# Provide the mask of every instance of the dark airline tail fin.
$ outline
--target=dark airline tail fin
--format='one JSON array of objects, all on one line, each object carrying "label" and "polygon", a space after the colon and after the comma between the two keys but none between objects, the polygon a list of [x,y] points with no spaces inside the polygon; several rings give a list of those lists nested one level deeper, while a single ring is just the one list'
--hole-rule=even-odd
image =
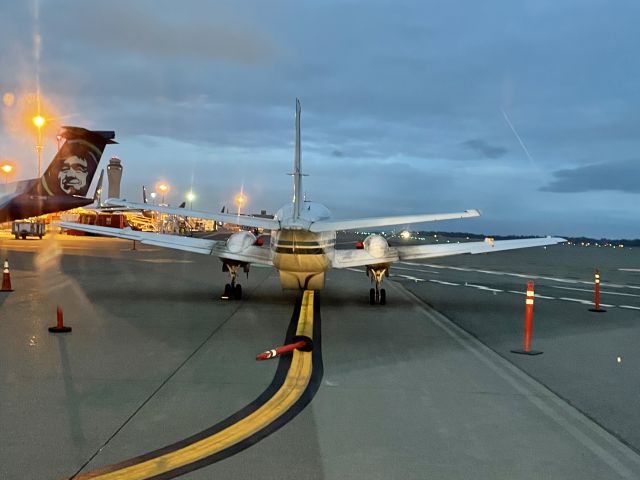
[{"label": "dark airline tail fin", "polygon": [[146,204],[148,203],[147,196],[146,188],[143,184],[142,189],[142,191],[143,203]]},{"label": "dark airline tail fin", "polygon": [[93,198],[95,206],[98,207],[102,207],[102,202],[101,200],[103,184],[104,173],[104,169],[102,169],[99,178]]},{"label": "dark airline tail fin", "polygon": [[93,131],[78,127],[68,127],[62,127],[61,136],[66,140],[41,178],[36,186],[36,193],[45,196],[81,196],[85,197],[96,171],[106,144],[114,144],[115,132],[111,131]]}]

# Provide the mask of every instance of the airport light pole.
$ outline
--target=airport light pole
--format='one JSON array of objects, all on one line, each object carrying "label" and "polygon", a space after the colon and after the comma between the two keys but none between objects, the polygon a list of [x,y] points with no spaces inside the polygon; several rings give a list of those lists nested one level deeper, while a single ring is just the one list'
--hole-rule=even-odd
[{"label": "airport light pole", "polygon": [[152,204],[155,205],[155,200],[157,195],[156,192],[151,192],[150,196],[152,200]]},{"label": "airport light pole", "polygon": [[0,166],[0,170],[4,173],[5,181],[4,183],[7,184],[9,174],[13,171],[13,167],[9,162],[5,162]]},{"label": "airport light pole", "polygon": [[240,216],[241,210],[241,209],[246,202],[246,196],[241,192],[240,194],[236,196],[235,201],[237,205],[238,209],[237,210],[237,216]]},{"label": "airport light pole", "polygon": [[167,184],[163,183],[162,183],[158,185],[158,190],[160,191],[161,195],[161,204],[164,204],[165,202],[165,194],[169,191],[169,187]]},{"label": "airport light pole", "polygon": [[191,191],[190,191],[186,194],[186,198],[189,202],[189,209],[192,209],[193,200],[196,198],[195,194]]},{"label": "airport light pole", "polygon": [[42,142],[42,128],[46,122],[45,118],[38,113],[32,120],[37,129],[37,141],[36,145],[37,159],[37,177],[41,177],[41,156],[43,147]]}]

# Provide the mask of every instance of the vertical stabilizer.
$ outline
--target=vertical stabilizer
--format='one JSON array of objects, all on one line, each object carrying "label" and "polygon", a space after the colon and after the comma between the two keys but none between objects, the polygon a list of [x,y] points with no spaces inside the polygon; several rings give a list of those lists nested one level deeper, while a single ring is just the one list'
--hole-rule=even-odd
[{"label": "vertical stabilizer", "polygon": [[86,196],[106,145],[117,143],[113,140],[115,136],[114,131],[93,131],[78,127],[62,127],[61,136],[66,139],[51,163],[38,182],[33,193],[43,196]]},{"label": "vertical stabilizer", "polygon": [[103,184],[104,172],[102,169],[99,178],[94,195],[93,200],[94,200],[94,204],[99,208],[103,206],[101,201]]},{"label": "vertical stabilizer", "polygon": [[295,148],[294,167],[292,175],[294,178],[293,212],[293,219],[297,220],[300,216],[302,197],[302,184],[301,161],[301,143],[300,120],[301,108],[299,99],[296,98],[295,136]]}]

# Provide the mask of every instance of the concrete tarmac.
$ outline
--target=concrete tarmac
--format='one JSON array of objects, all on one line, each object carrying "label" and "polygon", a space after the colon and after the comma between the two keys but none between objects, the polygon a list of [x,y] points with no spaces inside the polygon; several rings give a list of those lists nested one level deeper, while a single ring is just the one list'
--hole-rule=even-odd
[{"label": "concrete tarmac", "polygon": [[[640,335],[640,274],[632,270],[640,263],[640,249],[606,249],[557,246],[494,255],[464,256],[434,261],[398,265],[394,270],[394,279],[498,353],[538,380],[640,452],[640,358],[638,347]],[[510,351],[521,346],[524,320],[524,294],[528,280],[534,280],[536,297],[534,311],[533,348],[545,353],[534,358],[513,355]],[[594,299],[594,269],[599,267],[601,275],[601,302],[607,313],[590,313]]]},{"label": "concrete tarmac", "polygon": [[[132,252],[130,242],[109,239],[60,237],[43,241],[3,240],[2,253],[9,256],[15,293],[0,293],[0,479],[61,478],[131,458],[181,439],[219,422],[255,399],[273,379],[276,363],[254,361],[256,353],[281,344],[292,313],[294,295],[281,293],[276,271],[255,267],[243,284],[245,298],[239,302],[223,302],[218,298],[226,279],[217,259],[143,246]],[[496,348],[494,337],[511,349],[524,307],[523,297],[399,277],[387,283],[389,306],[368,306],[368,280],[361,272],[331,271],[321,298],[324,382],[310,405],[282,429],[237,455],[182,476],[189,479],[270,477],[322,479],[349,478],[640,478],[640,459],[634,450],[571,406],[575,399],[563,400],[542,384],[547,380],[521,358],[513,359]],[[442,297],[442,311],[466,328],[464,321],[487,324],[472,313],[488,310],[495,325],[486,338],[474,332],[489,348],[429,306]],[[55,306],[60,303],[73,332],[64,337],[51,334],[45,328],[55,323]],[[492,275],[401,264],[399,268],[432,269],[431,277],[454,284],[455,275]],[[544,344],[541,358],[549,370],[570,369],[553,351],[555,345]],[[582,304],[549,300],[548,310],[559,317]],[[549,339],[575,336],[575,321],[563,337],[561,323]],[[573,371],[585,370],[579,361],[573,363]],[[503,320],[515,316],[514,326]],[[428,275],[414,271],[406,276]],[[530,370],[538,381],[522,371]]]}]

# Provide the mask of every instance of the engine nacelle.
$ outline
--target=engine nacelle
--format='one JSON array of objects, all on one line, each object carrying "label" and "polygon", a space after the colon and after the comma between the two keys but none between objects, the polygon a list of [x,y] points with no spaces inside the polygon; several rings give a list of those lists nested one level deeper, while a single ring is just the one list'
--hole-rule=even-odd
[{"label": "engine nacelle", "polygon": [[252,233],[248,231],[241,231],[233,234],[227,239],[226,244],[230,252],[235,253],[239,253],[245,250],[249,247],[255,244],[256,240],[256,236]]},{"label": "engine nacelle", "polygon": [[387,255],[389,248],[388,242],[385,238],[380,235],[370,235],[363,240],[364,248],[372,257],[377,258],[381,258]]}]

